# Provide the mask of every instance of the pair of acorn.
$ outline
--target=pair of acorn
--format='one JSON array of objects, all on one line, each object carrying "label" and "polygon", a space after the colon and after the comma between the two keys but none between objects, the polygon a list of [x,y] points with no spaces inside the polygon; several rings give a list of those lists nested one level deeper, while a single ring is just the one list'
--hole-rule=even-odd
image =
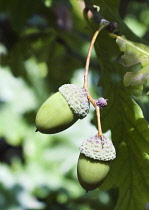
[{"label": "pair of acorn", "polygon": [[[40,108],[36,116],[36,120],[35,120],[37,131],[47,134],[52,134],[60,132],[66,129],[75,123],[78,119],[82,119],[87,116],[90,107],[90,103],[87,96],[87,92],[85,88],[80,87],[73,84],[65,84],[59,88],[58,92],[54,94],[45,101]],[[77,171],[78,179],[82,187],[87,191],[93,190],[99,187],[106,177],[110,169],[110,162],[114,159],[116,155],[114,145],[113,147],[112,141],[108,139],[104,136],[100,136],[95,135],[95,136],[89,138],[83,142],[80,148],[80,155],[78,161],[77,167]],[[100,104],[100,101],[97,102]],[[101,104],[102,107],[102,101]]]}]

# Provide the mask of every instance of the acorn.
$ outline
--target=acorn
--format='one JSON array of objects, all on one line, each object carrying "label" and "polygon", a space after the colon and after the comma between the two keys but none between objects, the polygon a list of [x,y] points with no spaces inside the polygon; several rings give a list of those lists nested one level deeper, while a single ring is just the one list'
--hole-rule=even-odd
[{"label": "acorn", "polygon": [[36,116],[35,122],[37,130],[35,131],[39,131],[42,133],[48,134],[52,134],[60,132],[68,128],[75,123],[78,119],[82,119],[88,115],[90,105],[87,96],[87,92],[84,88],[77,86],[73,84],[65,84],[60,87],[58,92],[57,92],[50,97],[43,103],[38,112]]},{"label": "acorn", "polygon": [[110,140],[103,135],[101,136],[94,136],[89,138],[83,142],[80,148],[80,155],[78,160],[77,169],[77,173],[79,182],[82,187],[87,191],[91,191],[99,187],[105,179],[110,169],[110,165],[112,160],[116,157],[116,153],[115,148],[111,140]]}]

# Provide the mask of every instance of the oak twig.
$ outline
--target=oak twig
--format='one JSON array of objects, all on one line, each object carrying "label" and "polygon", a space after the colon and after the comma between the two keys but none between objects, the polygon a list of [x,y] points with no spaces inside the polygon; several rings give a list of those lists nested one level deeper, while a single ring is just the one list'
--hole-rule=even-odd
[{"label": "oak twig", "polygon": [[97,105],[95,101],[89,93],[88,88],[88,74],[89,66],[91,55],[92,50],[96,39],[100,31],[108,25],[108,23],[104,23],[104,24],[100,26],[94,34],[90,43],[90,44],[86,60],[86,63],[84,73],[84,86],[83,86],[87,91],[87,95],[88,99],[93,105],[96,111],[97,120],[98,128],[98,136],[102,136],[101,122],[100,119],[100,109]]}]

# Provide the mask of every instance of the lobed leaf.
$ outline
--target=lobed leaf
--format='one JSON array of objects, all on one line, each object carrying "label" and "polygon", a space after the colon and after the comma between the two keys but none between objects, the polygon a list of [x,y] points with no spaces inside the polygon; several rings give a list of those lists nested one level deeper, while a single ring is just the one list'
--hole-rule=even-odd
[{"label": "lobed leaf", "polygon": [[147,66],[145,67],[140,70],[136,72],[127,72],[124,77],[124,82],[125,86],[129,86],[131,85],[135,86],[138,85],[136,86],[142,85],[148,82],[149,80],[149,66]]},{"label": "lobed leaf", "polygon": [[121,51],[125,53],[124,54],[121,58],[124,65],[129,66],[133,65],[137,63],[141,62],[143,67],[147,65],[149,61],[148,59],[149,55],[149,46],[145,45],[141,43],[133,42],[128,40],[123,36],[117,36],[116,42],[118,45]]},{"label": "lobed leaf", "polygon": [[[103,109],[102,118],[102,125],[105,131],[109,128],[112,132],[112,138],[115,143],[117,154],[117,158],[113,162],[110,173],[106,181],[102,187],[102,189],[107,189],[110,187],[118,187],[119,191],[119,197],[118,202],[116,208],[117,210],[130,209],[130,210],[137,209],[141,209],[145,208],[145,204],[149,201],[148,194],[149,196],[149,160],[148,156],[149,152],[149,127],[147,123],[144,119],[143,114],[139,106],[128,96],[127,91],[123,88],[118,88],[113,84],[109,82],[109,87],[106,88],[106,97],[108,97],[109,105],[105,111]],[[111,89],[113,87],[115,94],[109,94]]]},{"label": "lobed leaf", "polygon": [[146,45],[141,43],[133,42],[128,40],[123,36],[117,36],[116,42],[118,45],[120,49],[124,54],[121,57],[121,64],[123,64],[125,66],[130,66],[134,65],[138,63],[141,63],[142,67],[141,70],[133,72],[127,72],[124,77],[124,82],[125,86],[139,86],[144,84],[148,82],[149,80],[149,46]]},{"label": "lobed leaf", "polygon": [[[117,153],[117,157],[112,163],[110,172],[100,189],[105,190],[112,188],[118,188],[119,192],[118,200],[115,209],[118,210],[136,210],[145,209],[146,204],[149,203],[149,126],[145,120],[141,109],[135,101],[130,96],[130,92],[127,87],[123,83],[123,78],[126,73],[126,68],[124,65],[120,65],[114,58],[120,53],[114,40],[111,39],[106,31],[102,31],[99,35],[95,44],[95,48],[101,68],[102,78],[101,76],[99,85],[103,87],[104,91],[104,97],[108,99],[108,106],[101,111],[101,120],[103,132],[111,130],[113,142],[116,148]],[[148,61],[148,47],[141,44],[135,45],[127,40],[123,37],[119,37],[119,41],[122,49],[130,53],[124,53],[123,62],[129,66],[133,65],[140,62],[145,69]],[[97,3],[99,4],[97,5],[105,8],[100,10],[103,17],[116,22],[118,22],[121,32],[129,36],[132,40],[137,41],[136,37],[126,28],[118,15],[112,12],[110,7],[112,3],[108,0]],[[91,32],[95,31],[95,27],[93,23],[89,25]],[[141,91],[141,85],[134,85],[135,90]]]}]

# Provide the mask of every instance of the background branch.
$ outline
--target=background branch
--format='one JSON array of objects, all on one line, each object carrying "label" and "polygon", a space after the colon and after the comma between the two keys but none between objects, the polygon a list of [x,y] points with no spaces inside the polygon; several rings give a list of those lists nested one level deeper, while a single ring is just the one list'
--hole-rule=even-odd
[{"label": "background branch", "polygon": [[86,8],[92,12],[93,16],[94,19],[97,24],[100,24],[101,20],[104,19],[94,6],[91,4],[90,0],[84,0]]},{"label": "background branch", "polygon": [[102,25],[104,23],[109,23],[105,29],[112,33],[117,27],[117,23],[115,22],[111,22],[103,18],[103,16],[96,10],[98,9],[94,7],[90,1],[91,0],[84,0],[87,12],[88,11],[90,10],[92,12],[94,21],[99,25]]}]

